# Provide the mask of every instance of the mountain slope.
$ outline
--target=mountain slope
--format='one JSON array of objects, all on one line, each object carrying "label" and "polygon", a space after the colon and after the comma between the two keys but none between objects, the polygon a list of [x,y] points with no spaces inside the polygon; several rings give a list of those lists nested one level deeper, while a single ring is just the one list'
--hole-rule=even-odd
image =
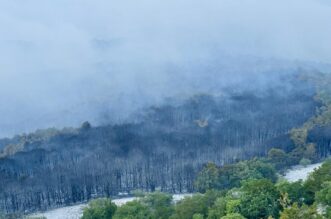
[{"label": "mountain slope", "polygon": [[[296,146],[290,138],[291,129],[300,127],[315,114],[315,110],[322,105],[316,101],[316,87],[294,74],[282,79],[282,83],[271,85],[261,92],[233,87],[224,90],[223,95],[195,95],[183,101],[176,101],[160,106],[149,107],[137,114],[134,121],[123,124],[91,127],[89,123],[84,123],[81,128],[58,130],[50,129],[12,139],[3,151],[0,161],[0,209],[6,212],[19,212],[40,210],[85,201],[97,196],[108,196],[139,189],[150,191],[157,189],[170,192],[190,192],[194,191],[193,182],[196,174],[204,163],[211,161],[220,165],[256,156],[263,156],[274,146],[291,152]],[[326,154],[331,150],[326,147]]]}]

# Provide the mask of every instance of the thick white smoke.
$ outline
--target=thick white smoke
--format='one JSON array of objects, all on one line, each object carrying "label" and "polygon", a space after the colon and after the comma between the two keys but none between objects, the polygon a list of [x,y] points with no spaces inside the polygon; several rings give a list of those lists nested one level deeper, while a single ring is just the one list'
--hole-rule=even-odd
[{"label": "thick white smoke", "polygon": [[258,0],[169,0],[165,1],[153,0],[131,1],[98,0],[94,1],[68,0],[49,1],[45,0],[2,0],[0,10],[0,136],[7,136],[40,128],[76,125],[87,119],[94,123],[101,123],[109,119],[123,118],[136,108],[148,104],[159,103],[164,97],[189,94],[193,92],[206,92],[218,85],[222,85],[247,78],[244,74],[272,70],[278,63],[269,60],[303,60],[317,62],[331,62],[331,7],[327,0],[295,0],[291,1],[279,0],[262,1]]}]

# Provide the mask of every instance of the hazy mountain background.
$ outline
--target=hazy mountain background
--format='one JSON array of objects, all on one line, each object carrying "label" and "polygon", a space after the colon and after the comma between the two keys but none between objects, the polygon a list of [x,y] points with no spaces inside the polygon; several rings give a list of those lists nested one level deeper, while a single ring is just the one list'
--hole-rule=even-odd
[{"label": "hazy mountain background", "polygon": [[[229,189],[252,176],[264,178],[271,170],[270,179],[276,181],[276,172],[300,163],[318,162],[331,155],[331,79],[330,75],[331,67],[331,5],[325,0],[262,1],[252,0],[212,0],[124,1],[102,0],[93,1],[63,0],[54,1],[36,0],[2,0],[0,9],[0,211],[6,214],[22,214],[85,202],[98,197],[113,197],[120,194],[132,194],[138,189],[148,192],[191,193],[201,190],[201,186],[211,181],[198,173],[205,167],[211,167],[220,178],[214,177],[217,189]],[[275,196],[275,203],[281,199]]]},{"label": "hazy mountain background", "polygon": [[[267,75],[271,72],[292,72],[298,68],[321,69],[328,69],[327,65],[322,65],[331,61],[331,44],[327,42],[331,37],[331,8],[328,1],[298,0],[290,1],[221,0],[201,1],[176,0],[162,1],[143,0],[138,2],[128,1],[84,1],[2,0],[0,10],[0,136],[4,137],[49,127],[79,126],[83,121],[88,120],[94,125],[123,122],[137,109],[152,105],[159,105],[169,98],[182,98],[199,93],[220,93],[225,85],[236,84],[238,88],[245,86],[253,86],[260,87],[266,79],[271,83],[278,83]],[[257,82],[254,78],[259,73],[265,73]]]}]

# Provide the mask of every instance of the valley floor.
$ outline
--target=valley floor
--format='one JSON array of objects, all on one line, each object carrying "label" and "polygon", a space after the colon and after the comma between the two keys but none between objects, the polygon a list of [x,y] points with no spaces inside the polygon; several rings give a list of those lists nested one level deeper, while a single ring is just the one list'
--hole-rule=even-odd
[{"label": "valley floor", "polygon": [[[45,217],[48,219],[78,219],[82,216],[83,210],[87,205],[88,204],[78,204],[80,205],[69,206],[47,211],[42,213],[37,213],[29,216],[36,217]],[[120,206],[130,201],[137,199],[136,197],[126,197],[128,198],[123,198],[115,199],[111,200],[118,206]],[[191,194],[174,194],[172,199],[176,202],[188,196],[191,196]]]},{"label": "valley floor", "polygon": [[[38,217],[45,217],[48,219],[79,219],[82,215],[83,209],[88,205],[86,204],[80,204],[78,205],[64,207],[44,212],[31,215],[31,216]],[[284,177],[284,178],[290,182],[293,182],[301,179],[302,180],[306,180],[309,174],[322,165],[322,163],[319,163],[315,164],[307,165],[306,167],[298,165],[293,167],[287,171]],[[118,206],[120,206],[130,201],[137,199],[138,198],[132,197],[128,197],[126,198],[113,199],[112,201]],[[175,202],[176,202],[186,197],[186,196],[190,196],[192,194],[176,194],[172,196]]]}]

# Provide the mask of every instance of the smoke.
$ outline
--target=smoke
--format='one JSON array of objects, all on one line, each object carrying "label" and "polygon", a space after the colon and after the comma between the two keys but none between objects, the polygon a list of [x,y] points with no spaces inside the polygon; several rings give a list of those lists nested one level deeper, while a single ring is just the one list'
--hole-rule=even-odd
[{"label": "smoke", "polygon": [[145,105],[161,103],[166,97],[191,95],[192,93],[216,91],[221,87],[233,83],[246,82],[256,73],[293,69],[305,61],[317,63],[331,63],[331,24],[331,7],[327,0],[295,0],[291,1],[279,0],[268,1],[248,0],[172,0],[162,1],[154,0],[128,1],[98,0],[94,1],[68,0],[47,1],[43,0],[2,0],[0,11],[0,136],[8,136],[41,128],[51,127],[76,126],[87,119],[95,124],[123,119],[136,109]]}]

